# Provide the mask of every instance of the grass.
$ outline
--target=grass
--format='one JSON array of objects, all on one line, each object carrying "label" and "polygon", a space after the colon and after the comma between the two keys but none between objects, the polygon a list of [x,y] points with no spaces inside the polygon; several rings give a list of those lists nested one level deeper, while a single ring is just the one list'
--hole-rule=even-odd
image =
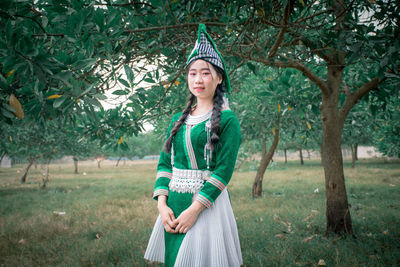
[{"label": "grass", "polygon": [[[87,162],[80,165],[80,174],[73,174],[73,164],[50,165],[51,180],[46,190],[38,189],[44,170],[39,167],[31,171],[27,184],[21,185],[19,180],[23,166],[0,170],[0,266],[161,266],[145,262],[143,255],[157,214],[156,203],[151,199],[156,163],[143,161],[121,164],[118,168],[107,162],[99,170],[94,162]],[[303,167],[297,161],[277,162],[267,170],[263,184],[264,192],[263,197],[255,199],[251,198],[251,187],[255,174],[253,164],[244,165],[235,173],[229,186],[232,203],[237,220],[244,262],[245,266],[317,266],[321,259],[329,266],[400,266],[400,162],[385,162],[378,160],[359,160],[355,169],[350,169],[350,162],[345,161],[345,177],[355,237],[324,237],[325,225],[325,215],[324,174],[319,162],[306,160]],[[66,215],[56,215],[54,211],[64,211]],[[320,193],[313,193],[317,187]]]}]

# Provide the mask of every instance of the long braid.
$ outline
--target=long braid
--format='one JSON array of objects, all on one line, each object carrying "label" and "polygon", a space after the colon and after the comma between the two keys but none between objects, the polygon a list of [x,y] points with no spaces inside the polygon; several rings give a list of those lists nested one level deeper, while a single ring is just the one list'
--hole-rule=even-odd
[{"label": "long braid", "polygon": [[176,134],[182,126],[184,123],[192,108],[192,106],[195,101],[196,97],[191,93],[190,94],[184,110],[183,111],[181,116],[174,126],[171,130],[170,135],[165,142],[164,146],[164,150],[166,153],[170,153],[173,139]]},{"label": "long braid", "polygon": [[224,88],[223,90],[222,84],[219,84],[216,89],[213,100],[214,100],[211,122],[211,130],[212,134],[210,142],[211,150],[214,150],[219,141],[219,137],[217,133],[220,127],[221,116],[221,112],[223,104]]}]

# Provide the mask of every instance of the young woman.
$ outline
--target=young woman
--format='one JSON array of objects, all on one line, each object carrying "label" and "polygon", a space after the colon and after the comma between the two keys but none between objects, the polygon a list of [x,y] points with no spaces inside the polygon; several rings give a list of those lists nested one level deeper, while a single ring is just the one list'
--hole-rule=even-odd
[{"label": "young woman", "polygon": [[236,223],[226,187],[231,178],[241,140],[240,125],[235,115],[228,107],[227,100],[224,95],[226,91],[230,92],[230,85],[223,60],[211,38],[207,33],[204,25],[200,23],[197,42],[186,64],[188,86],[190,93],[189,99],[184,110],[173,117],[167,133],[164,149],[161,153],[157,169],[157,177],[153,196],[158,202],[159,215],[156,222],[144,257],[151,261],[165,262],[165,266],[241,266],[242,258]]}]

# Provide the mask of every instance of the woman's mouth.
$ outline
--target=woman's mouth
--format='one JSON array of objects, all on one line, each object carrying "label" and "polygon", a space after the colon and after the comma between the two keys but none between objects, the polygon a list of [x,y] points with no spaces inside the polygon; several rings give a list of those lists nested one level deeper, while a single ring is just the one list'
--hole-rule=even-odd
[{"label": "woman's mouth", "polygon": [[198,87],[197,87],[193,89],[195,89],[195,90],[200,92],[204,91],[204,88]]}]

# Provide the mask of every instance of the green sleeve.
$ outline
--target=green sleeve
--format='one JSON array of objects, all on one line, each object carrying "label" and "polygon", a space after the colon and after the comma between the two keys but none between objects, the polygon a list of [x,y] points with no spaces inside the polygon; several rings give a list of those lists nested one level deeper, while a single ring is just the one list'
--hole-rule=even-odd
[{"label": "green sleeve", "polygon": [[235,115],[232,112],[232,116],[229,117],[220,134],[220,139],[216,149],[216,166],[211,176],[204,185],[196,199],[201,202],[207,208],[211,207],[213,203],[224,189],[229,182],[232,176],[236,161],[237,155],[241,141],[241,135],[239,122]]},{"label": "green sleeve", "polygon": [[[157,200],[159,195],[164,195],[168,196],[169,194],[169,183],[172,177],[171,153],[166,153],[163,148],[160,154],[159,163],[158,161],[156,180],[154,188],[153,199]],[[179,114],[176,114],[172,119],[167,132],[166,137],[164,141],[169,137],[171,129],[172,129],[174,125],[176,120],[179,118]]]}]

